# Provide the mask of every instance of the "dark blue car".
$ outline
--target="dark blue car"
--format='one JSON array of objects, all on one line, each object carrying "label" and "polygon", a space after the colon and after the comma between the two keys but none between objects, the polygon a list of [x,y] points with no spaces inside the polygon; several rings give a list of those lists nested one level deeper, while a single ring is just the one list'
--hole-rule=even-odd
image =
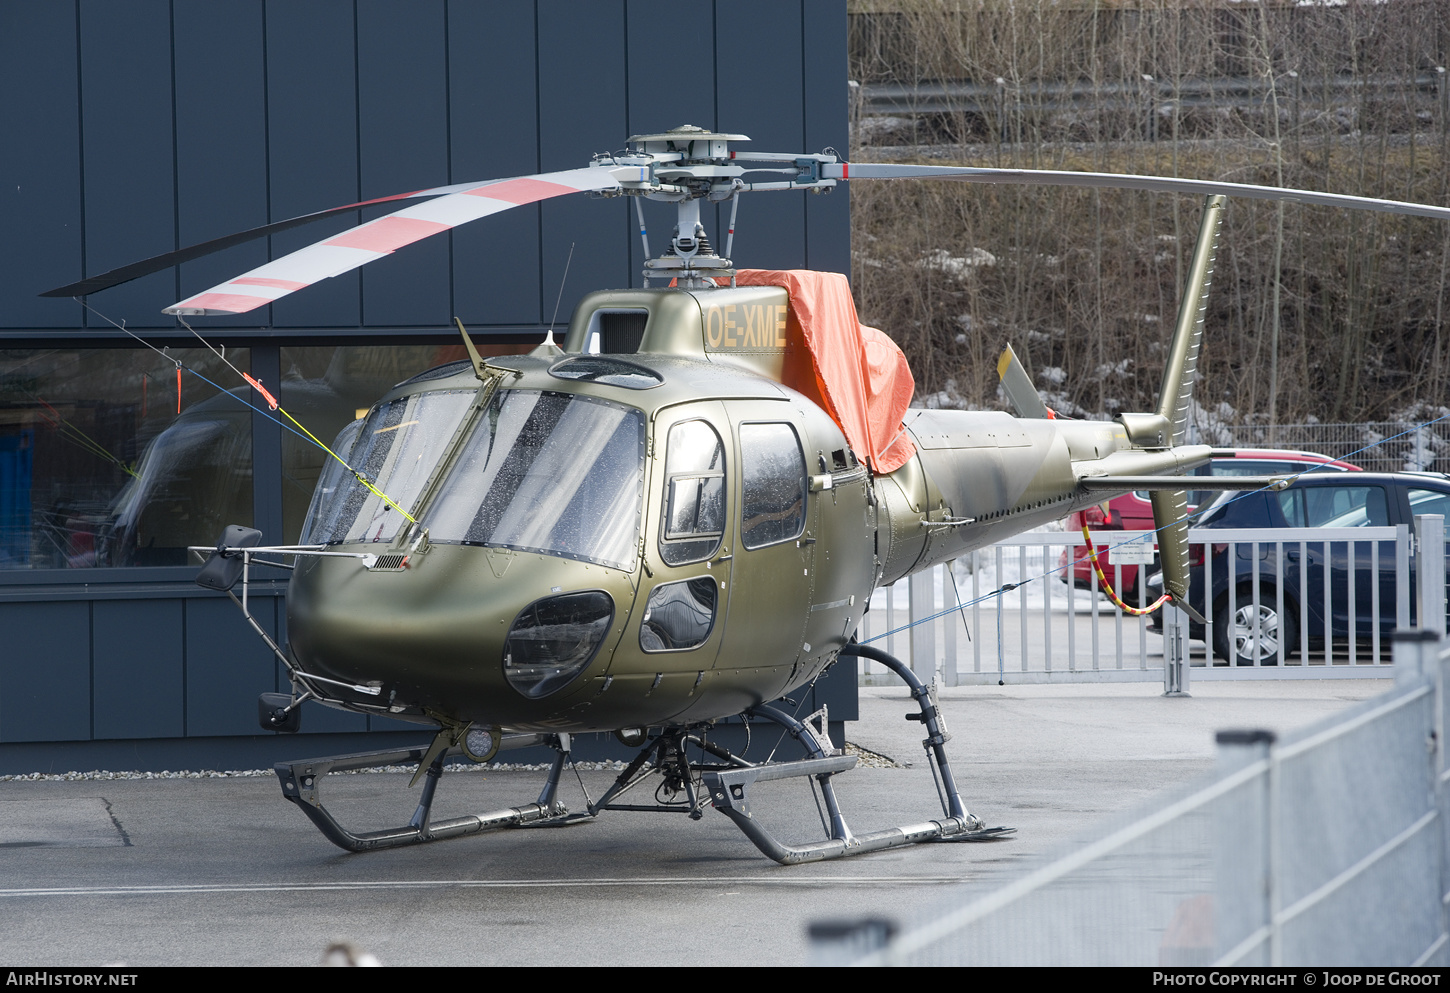
[{"label": "dark blue car", "polygon": [[[1212,653],[1243,665],[1275,665],[1307,643],[1311,649],[1323,649],[1326,639],[1348,642],[1352,617],[1357,652],[1371,646],[1377,592],[1381,644],[1387,649],[1396,618],[1397,595],[1410,599],[1412,625],[1415,621],[1413,589],[1416,558],[1411,558],[1411,590],[1397,591],[1395,541],[1354,542],[1353,596],[1348,542],[1264,542],[1258,546],[1256,607],[1254,545],[1237,541],[1231,565],[1228,543],[1208,546],[1211,614],[1205,606],[1205,546],[1190,547],[1190,604],[1213,623]],[[1412,525],[1415,515],[1438,514],[1450,519],[1450,479],[1438,473],[1364,473],[1302,476],[1280,492],[1225,493],[1191,525],[1197,528],[1343,528]],[[1151,598],[1161,594],[1161,572],[1148,579]],[[1192,622],[1189,636],[1204,639],[1204,625]],[[1329,607],[1326,619],[1325,574],[1329,582]],[[1154,614],[1154,626],[1161,625],[1161,615]]]}]

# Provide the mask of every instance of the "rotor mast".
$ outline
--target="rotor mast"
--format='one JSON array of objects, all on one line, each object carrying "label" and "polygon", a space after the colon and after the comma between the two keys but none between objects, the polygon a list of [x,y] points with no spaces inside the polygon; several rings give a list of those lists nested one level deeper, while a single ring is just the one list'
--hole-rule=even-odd
[{"label": "rotor mast", "polygon": [[[638,182],[621,182],[622,194],[677,204],[676,223],[668,249],[657,257],[647,258],[643,272],[646,288],[654,280],[673,281],[679,288],[700,289],[718,286],[717,279],[728,278],[733,286],[736,269],[730,259],[716,252],[701,222],[701,202],[733,201],[726,253],[730,252],[738,196],[746,191],[800,189],[827,192],[837,181],[823,176],[822,164],[840,161],[835,154],[741,153],[731,150],[730,143],[750,140],[746,135],[717,133],[690,124],[663,133],[631,136],[629,150],[621,155],[596,156],[596,165],[608,161],[649,166],[649,178]],[[763,172],[781,174],[789,179],[764,182],[745,182],[743,175]],[[742,162],[771,163],[762,167],[745,167]],[[648,240],[644,239],[645,255],[649,255]]]}]

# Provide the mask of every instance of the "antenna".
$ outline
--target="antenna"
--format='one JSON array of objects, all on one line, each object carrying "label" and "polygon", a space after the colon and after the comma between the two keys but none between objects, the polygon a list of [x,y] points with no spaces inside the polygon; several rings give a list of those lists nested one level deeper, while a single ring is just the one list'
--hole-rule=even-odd
[{"label": "antenna", "polygon": [[557,349],[553,336],[554,325],[556,321],[571,262],[576,242],[571,242],[570,252],[566,260],[566,266],[561,280],[560,289],[556,301],[556,306],[550,322],[545,341],[542,346],[546,350]]}]

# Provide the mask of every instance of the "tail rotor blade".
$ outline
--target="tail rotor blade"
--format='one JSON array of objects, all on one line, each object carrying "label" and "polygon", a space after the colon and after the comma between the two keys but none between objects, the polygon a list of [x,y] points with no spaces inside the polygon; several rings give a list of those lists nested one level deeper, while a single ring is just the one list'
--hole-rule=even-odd
[{"label": "tail rotor blade", "polygon": [[1036,419],[1052,419],[1054,415],[1049,410],[1032,384],[1030,378],[1009,343],[999,358],[997,367],[1002,388],[1018,417]]}]

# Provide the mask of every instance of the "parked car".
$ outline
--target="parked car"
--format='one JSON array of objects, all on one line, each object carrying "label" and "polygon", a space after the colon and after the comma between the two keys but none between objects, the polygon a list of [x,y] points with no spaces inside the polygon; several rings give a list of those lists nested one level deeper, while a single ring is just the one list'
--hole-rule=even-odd
[{"label": "parked car", "polygon": [[[1205,549],[1200,543],[1190,546],[1189,604],[1204,615],[1206,600],[1212,602],[1213,654],[1243,665],[1275,665],[1301,647],[1300,624],[1307,611],[1309,647],[1323,648],[1326,633],[1325,586],[1327,572],[1330,593],[1328,627],[1331,640],[1350,637],[1350,554],[1347,542],[1304,542],[1302,553],[1298,542],[1264,542],[1258,546],[1258,607],[1254,608],[1254,544],[1238,541],[1231,565],[1228,543],[1210,545],[1208,568],[1212,586],[1205,598]],[[1440,514],[1450,519],[1450,477],[1437,473],[1361,473],[1349,475],[1315,473],[1302,476],[1282,492],[1222,493],[1194,527],[1213,529],[1270,528],[1278,529],[1379,527],[1413,523],[1415,514]],[[1354,543],[1353,613],[1356,645],[1370,645],[1374,628],[1374,592],[1378,584],[1380,635],[1386,645],[1396,622],[1395,541]],[[1145,586],[1154,599],[1162,592],[1162,574],[1150,575]],[[1205,638],[1203,625],[1191,621],[1190,637]],[[1413,590],[1418,557],[1412,556],[1410,583]],[[1414,600],[1411,596],[1411,623],[1416,622]],[[1282,584],[1283,611],[1279,611],[1279,589]],[[1441,558],[1450,578],[1450,563]],[[1230,611],[1229,589],[1235,591]]]},{"label": "parked car", "polygon": [[[1193,471],[1196,476],[1247,476],[1289,474],[1310,471],[1361,471],[1359,466],[1311,452],[1265,449],[1215,449],[1209,462]],[[1080,531],[1085,522],[1091,530],[1152,530],[1154,526],[1152,508],[1147,491],[1135,491],[1110,500],[1106,513],[1099,505],[1069,515],[1064,522],[1068,531]],[[1073,550],[1076,556],[1072,568],[1068,569],[1068,549],[1061,553],[1059,579],[1085,589],[1093,587],[1093,570],[1087,546],[1076,546]],[[1137,602],[1138,565],[1122,565],[1120,596],[1130,604]],[[1215,498],[1219,491],[1190,489],[1187,494],[1190,511]],[[1107,545],[1098,545],[1098,559],[1109,582],[1117,583]]]}]

